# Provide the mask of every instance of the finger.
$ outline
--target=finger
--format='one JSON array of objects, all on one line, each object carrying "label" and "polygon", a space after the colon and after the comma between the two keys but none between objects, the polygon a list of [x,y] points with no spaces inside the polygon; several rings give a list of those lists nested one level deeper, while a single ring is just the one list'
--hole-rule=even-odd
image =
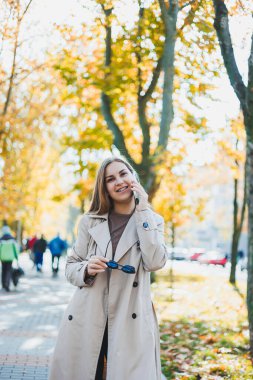
[{"label": "finger", "polygon": [[102,267],[102,268],[107,266],[106,265],[105,263],[98,260],[93,262],[92,261],[91,266],[95,267],[93,266]]},{"label": "finger", "polygon": [[98,256],[97,258],[101,261],[105,263],[109,261],[109,259],[103,256]]},{"label": "finger", "polygon": [[90,267],[95,268],[93,267],[101,268],[105,268],[107,267],[105,263],[99,260],[94,261],[96,260],[92,261],[90,264]]}]

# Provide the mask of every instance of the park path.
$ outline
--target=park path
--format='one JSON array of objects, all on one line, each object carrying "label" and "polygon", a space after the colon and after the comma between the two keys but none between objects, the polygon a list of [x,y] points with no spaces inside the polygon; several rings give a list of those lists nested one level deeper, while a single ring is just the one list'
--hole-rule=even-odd
[{"label": "park path", "polygon": [[51,273],[50,262],[50,255],[47,251],[45,255],[44,271],[40,274],[37,274],[30,261],[27,254],[22,254],[20,258],[20,264],[25,271],[25,276],[21,279],[17,289],[9,293],[1,290],[0,294],[0,379],[31,380],[47,380],[50,356],[52,354],[59,325],[64,310],[75,288],[67,283],[64,276],[64,262],[61,263],[61,271],[57,277],[53,277]]}]

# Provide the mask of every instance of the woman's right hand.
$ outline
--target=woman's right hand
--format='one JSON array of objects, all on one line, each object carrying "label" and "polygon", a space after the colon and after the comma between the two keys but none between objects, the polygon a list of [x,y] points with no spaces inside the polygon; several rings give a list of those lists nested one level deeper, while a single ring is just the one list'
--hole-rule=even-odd
[{"label": "woman's right hand", "polygon": [[88,263],[87,270],[88,275],[93,276],[94,276],[99,273],[104,272],[107,267],[106,262],[110,261],[106,258],[102,256],[93,256],[89,259]]}]

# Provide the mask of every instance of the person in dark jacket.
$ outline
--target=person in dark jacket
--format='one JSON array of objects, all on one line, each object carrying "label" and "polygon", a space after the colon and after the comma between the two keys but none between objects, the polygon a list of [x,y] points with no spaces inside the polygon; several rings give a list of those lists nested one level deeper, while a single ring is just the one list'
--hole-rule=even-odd
[{"label": "person in dark jacket", "polygon": [[10,230],[9,226],[5,225],[2,228],[2,236],[0,240],[0,258],[2,265],[2,269],[1,280],[3,289],[5,289],[8,293],[10,290],[10,282],[12,274],[12,264],[13,260],[18,259],[18,247],[16,242],[14,238],[11,234],[11,230]]},{"label": "person in dark jacket", "polygon": [[[48,246],[50,250],[52,257],[52,271],[53,273],[57,273],[59,269],[59,261],[62,254],[66,249],[67,247],[67,242],[62,239],[61,238],[59,233],[58,235],[49,242]],[[56,262],[56,267],[54,264],[55,260]]]},{"label": "person in dark jacket", "polygon": [[43,234],[42,234],[40,238],[35,242],[33,247],[35,263],[37,271],[37,272],[41,272],[42,271],[43,261],[43,257],[44,253],[46,250],[47,246],[47,242]]}]

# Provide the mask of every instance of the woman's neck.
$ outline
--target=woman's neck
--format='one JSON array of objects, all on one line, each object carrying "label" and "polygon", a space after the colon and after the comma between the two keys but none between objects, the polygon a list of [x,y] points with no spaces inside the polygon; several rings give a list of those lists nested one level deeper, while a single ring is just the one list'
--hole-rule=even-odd
[{"label": "woman's neck", "polygon": [[129,214],[133,213],[134,209],[135,209],[135,205],[134,198],[133,199],[132,197],[131,202],[125,203],[120,203],[114,202],[114,209],[113,207],[114,212],[118,213],[119,214]]}]

